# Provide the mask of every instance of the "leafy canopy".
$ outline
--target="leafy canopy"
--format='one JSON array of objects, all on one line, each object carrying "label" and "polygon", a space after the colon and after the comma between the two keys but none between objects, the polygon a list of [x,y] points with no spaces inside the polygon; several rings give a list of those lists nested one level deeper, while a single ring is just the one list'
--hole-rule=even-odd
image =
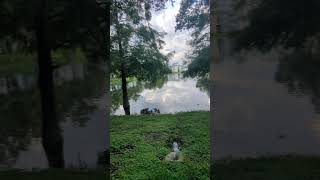
[{"label": "leafy canopy", "polygon": [[140,80],[150,81],[159,77],[163,74],[169,72],[168,64],[169,56],[161,53],[160,50],[163,46],[165,42],[161,39],[165,36],[165,32],[159,32],[152,28],[150,21],[152,17],[152,9],[156,10],[160,10],[165,7],[166,1],[156,1],[152,0],[144,1],[131,0],[125,1],[117,1],[115,0],[112,5],[111,16],[111,53],[113,70],[113,74],[120,75],[120,68],[124,63],[128,77],[136,77]]},{"label": "leafy canopy", "polygon": [[[92,0],[48,0],[48,18],[49,42],[52,49],[81,47],[86,48],[90,48],[90,50],[98,49],[100,51],[106,47],[105,42],[107,39],[105,29],[106,31],[107,26],[105,14],[107,0],[98,1]],[[26,49],[31,52],[36,49],[36,41],[35,32],[37,27],[39,11],[40,7],[38,6],[41,4],[39,0],[0,0],[0,27],[1,25],[0,34],[0,40],[9,39],[13,42],[18,42],[21,46],[21,50]]]},{"label": "leafy canopy", "polygon": [[209,18],[210,20],[209,0],[183,0],[178,14],[176,20],[176,31],[189,30],[193,38],[190,44],[193,48],[193,52],[189,55],[189,59],[191,59],[191,63],[188,66],[188,70],[183,75],[193,77],[200,77],[207,76],[210,70],[209,67],[209,60],[210,32],[209,27],[210,29],[210,23]]}]

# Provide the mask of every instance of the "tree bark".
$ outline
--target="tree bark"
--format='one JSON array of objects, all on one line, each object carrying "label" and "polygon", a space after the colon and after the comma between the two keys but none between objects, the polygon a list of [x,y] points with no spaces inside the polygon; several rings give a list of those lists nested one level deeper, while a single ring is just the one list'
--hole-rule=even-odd
[{"label": "tree bark", "polygon": [[107,83],[106,81],[107,87],[107,91],[106,95],[107,103],[107,110],[106,114],[107,120],[107,135],[108,141],[107,139],[108,144],[107,145],[107,149],[105,153],[106,155],[106,164],[107,168],[106,169],[107,175],[107,179],[110,179],[110,168],[109,164],[111,164],[110,159],[110,155],[109,151],[110,145],[110,135],[109,130],[111,126],[110,111],[111,107],[111,103],[110,84],[110,79],[111,67],[110,48],[111,43],[110,36],[110,23],[111,21],[110,16],[111,4],[111,0],[109,0],[107,1],[106,10],[106,20],[107,24],[106,28],[107,36],[108,37],[106,40],[106,53],[107,51],[106,58],[106,69]]},{"label": "tree bark", "polygon": [[122,85],[122,90],[123,106],[125,113],[125,115],[130,115],[130,106],[127,89],[126,73],[126,69],[124,59],[124,55],[121,38],[121,27],[118,20],[118,16],[116,19],[117,38],[119,47],[119,55],[122,62],[121,63],[121,68],[120,66]]},{"label": "tree bark", "polygon": [[[210,78],[209,82],[210,88],[209,86],[210,92],[210,137],[215,137],[214,129],[215,129],[214,123],[215,115],[215,110],[214,91],[215,93],[214,84],[214,77],[215,79],[214,72],[214,65],[220,62],[220,53],[217,35],[218,35],[218,10],[217,3],[218,5],[218,0],[210,0]],[[210,179],[214,179],[215,178],[211,175],[215,173],[214,166],[211,164],[214,164],[215,151],[216,150],[212,148],[210,154],[211,152],[210,164],[211,162],[210,171]],[[210,142],[211,146],[215,143],[214,138],[210,138]]]},{"label": "tree bark", "polygon": [[63,138],[62,138],[57,117],[55,103],[53,74],[52,63],[51,50],[48,39],[47,4],[46,0],[41,0],[40,4],[37,27],[36,30],[37,47],[38,61],[38,68],[39,86],[41,99],[42,115],[42,142],[48,161],[50,168],[64,168],[63,145]]},{"label": "tree bark", "polygon": [[121,72],[122,84],[122,88],[123,102],[123,106],[125,113],[125,115],[130,115],[130,106],[128,97],[127,88],[127,84],[126,77],[125,66],[123,62],[121,65]]}]

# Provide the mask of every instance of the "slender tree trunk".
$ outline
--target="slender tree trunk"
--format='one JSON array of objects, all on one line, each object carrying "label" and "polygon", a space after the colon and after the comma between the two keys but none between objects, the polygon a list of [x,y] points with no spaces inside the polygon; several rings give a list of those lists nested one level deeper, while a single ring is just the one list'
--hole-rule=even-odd
[{"label": "slender tree trunk", "polygon": [[[121,72],[122,86],[122,90],[123,106],[125,113],[125,115],[130,115],[130,106],[127,89],[126,71],[125,63],[123,62],[121,64]],[[117,26],[117,31],[119,50],[120,59],[124,62],[124,55],[121,38],[121,28],[117,18],[116,22]]]},{"label": "slender tree trunk", "polygon": [[123,102],[123,106],[125,113],[125,115],[130,115],[130,106],[128,96],[127,89],[127,85],[126,76],[125,67],[124,63],[122,63],[121,68],[121,72],[122,86]]},{"label": "slender tree trunk", "polygon": [[48,159],[49,167],[52,168],[64,168],[63,145],[63,139],[60,132],[59,123],[57,118],[55,104],[53,74],[52,63],[51,50],[49,45],[48,36],[47,8],[47,4],[46,0],[41,0],[40,3],[37,28],[36,31],[37,45],[39,80],[39,84],[41,100],[42,112],[42,143]]}]

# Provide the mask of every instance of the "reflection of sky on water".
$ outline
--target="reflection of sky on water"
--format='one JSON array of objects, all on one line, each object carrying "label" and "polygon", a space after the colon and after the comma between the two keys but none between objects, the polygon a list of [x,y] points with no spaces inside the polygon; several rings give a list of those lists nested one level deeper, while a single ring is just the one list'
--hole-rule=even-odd
[{"label": "reflection of sky on water", "polygon": [[227,60],[219,64],[215,64],[215,87],[214,91],[215,97],[214,129],[213,128],[215,147],[213,150],[213,155],[216,159],[225,158],[230,156],[237,157],[242,157],[268,155],[275,155],[293,153],[312,155],[319,155],[320,149],[320,136],[319,115],[315,113],[314,108],[307,95],[303,96],[295,93],[290,93],[285,85],[277,82],[274,79],[277,68],[277,62],[266,61],[256,58],[251,59],[247,57],[247,61],[240,64]]},{"label": "reflection of sky on water", "polygon": [[[146,89],[142,91],[144,92],[139,93],[140,97],[136,100],[138,101],[130,100],[131,114],[140,114],[140,110],[144,108],[159,108],[162,114],[167,113],[173,113],[182,111],[205,110],[210,110],[209,98],[206,92],[202,92],[199,88],[196,87],[196,80],[190,79],[181,79],[179,80],[170,80],[164,84],[162,88],[158,89]],[[124,115],[123,107],[121,105],[115,112],[116,115]]]},{"label": "reflection of sky on water", "polygon": [[[66,167],[79,167],[96,168],[97,165],[98,153],[102,152],[107,146],[107,136],[105,116],[105,110],[103,109],[105,106],[98,102],[100,106],[93,112],[87,115],[90,120],[86,123],[85,127],[82,127],[77,123],[72,122],[70,119],[65,122],[61,123],[62,132],[64,141],[64,155]],[[25,151],[21,151],[18,158],[14,165],[14,168],[22,169],[41,168],[47,168],[48,166],[47,158],[41,143],[41,138],[32,138],[31,143]],[[105,99],[104,97],[100,97],[100,101]]]},{"label": "reflection of sky on water", "polygon": [[63,133],[64,141],[64,155],[67,168],[69,166],[79,165],[80,163],[84,164],[90,168],[95,168],[97,165],[98,154],[107,148],[107,129],[106,114],[105,105],[99,102],[100,101],[106,104],[105,97],[100,97],[97,104],[101,104],[91,113],[87,115],[90,120],[87,122],[85,127],[80,127],[79,124],[76,124],[70,121],[68,121],[62,124]]},{"label": "reflection of sky on water", "polygon": [[14,168],[21,169],[35,168],[39,168],[48,167],[46,155],[43,149],[41,141],[41,138],[32,138],[31,143],[28,147],[28,150],[24,151],[21,151],[15,163]]}]

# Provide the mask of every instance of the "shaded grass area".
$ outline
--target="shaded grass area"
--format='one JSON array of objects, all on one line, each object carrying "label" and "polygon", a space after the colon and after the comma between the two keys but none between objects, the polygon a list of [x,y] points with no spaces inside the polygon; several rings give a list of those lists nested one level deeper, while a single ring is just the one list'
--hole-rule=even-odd
[{"label": "shaded grass area", "polygon": [[82,171],[77,171],[65,170],[67,171],[61,170],[47,170],[36,172],[28,172],[15,170],[11,170],[11,171],[0,172],[0,179],[5,180],[93,180],[95,179],[100,180],[109,179],[108,176],[104,170],[98,171],[86,171],[88,172]]},{"label": "shaded grass area", "polygon": [[273,157],[264,157],[255,159],[235,160],[231,160],[217,161],[213,163],[212,168],[211,174],[214,180],[220,180],[283,180],[320,180],[320,157],[308,157],[304,156],[288,155],[289,156]]},{"label": "shaded grass area", "polygon": [[[168,179],[172,180],[179,179],[209,179],[209,158],[210,154],[209,135],[209,112],[188,112],[169,115],[160,115],[128,116],[112,116],[111,139],[111,147],[110,151],[111,159],[111,173],[112,179]],[[181,145],[183,157],[183,162],[169,162],[164,160],[165,157],[171,150],[172,141],[176,141]]]}]

